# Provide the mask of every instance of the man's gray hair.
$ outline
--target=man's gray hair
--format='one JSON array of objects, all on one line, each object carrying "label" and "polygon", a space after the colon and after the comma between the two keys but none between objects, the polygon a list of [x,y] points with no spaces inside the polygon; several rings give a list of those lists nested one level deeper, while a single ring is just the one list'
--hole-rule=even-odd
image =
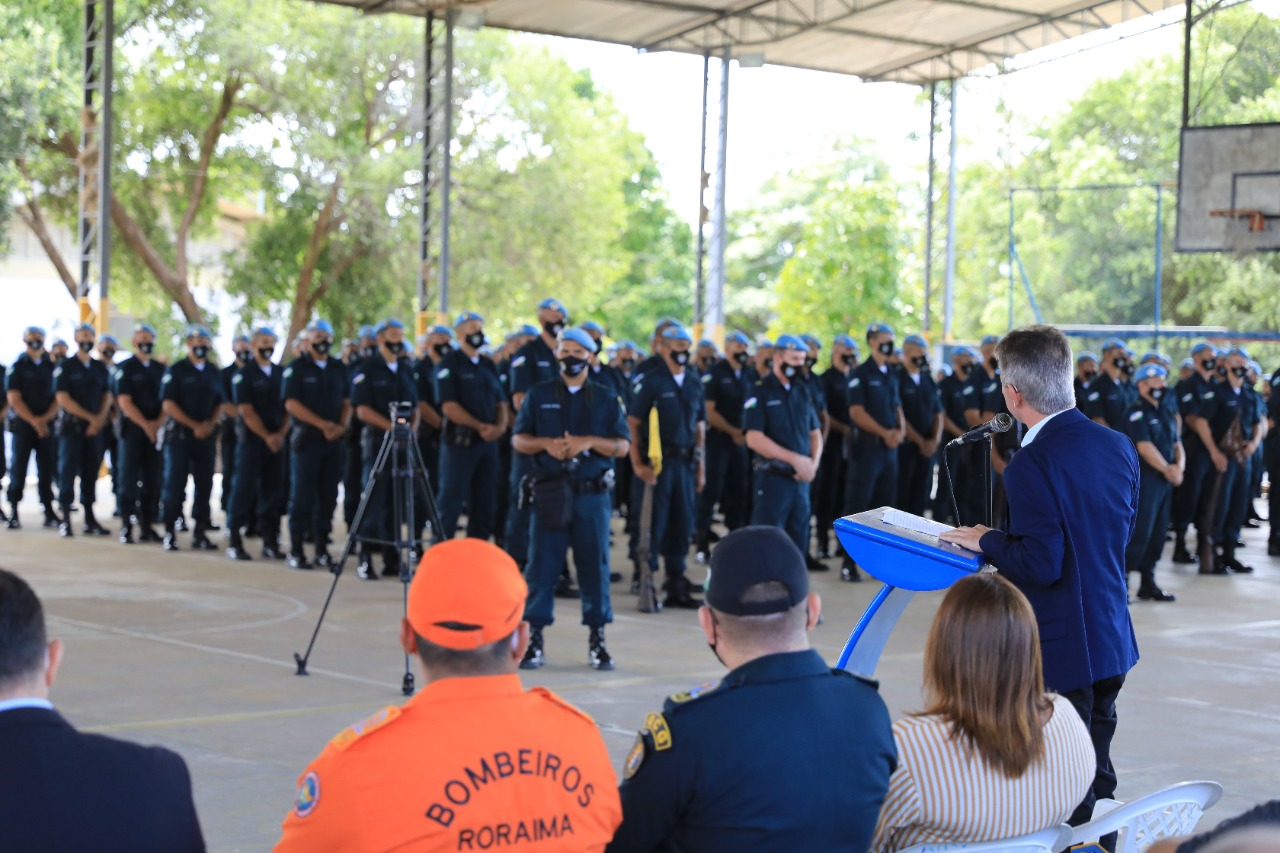
[{"label": "man's gray hair", "polygon": [[1011,331],[997,344],[995,352],[1003,383],[1014,386],[1031,408],[1043,415],[1051,415],[1071,408],[1075,405],[1074,392],[1074,362],[1071,347],[1065,335],[1055,327],[1044,325],[1033,325]]}]

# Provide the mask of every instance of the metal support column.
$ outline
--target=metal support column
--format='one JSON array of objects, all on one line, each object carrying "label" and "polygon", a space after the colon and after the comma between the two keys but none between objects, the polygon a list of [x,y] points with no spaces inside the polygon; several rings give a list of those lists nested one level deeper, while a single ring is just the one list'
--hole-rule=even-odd
[{"label": "metal support column", "polygon": [[1162,268],[1163,260],[1162,245],[1163,239],[1162,210],[1163,202],[1161,186],[1158,182],[1155,186],[1156,197],[1155,212],[1156,223],[1155,228],[1155,265],[1154,288],[1153,327],[1154,336],[1153,347],[1158,350],[1159,346],[1162,305]]},{"label": "metal support column", "polygon": [[923,259],[924,267],[924,293],[923,332],[928,333],[931,327],[932,265],[934,198],[936,119],[936,82],[931,82],[929,86],[930,107],[929,116],[927,183],[925,228]]},{"label": "metal support column", "polygon": [[724,305],[726,230],[726,192],[729,86],[731,51],[727,46],[722,54],[719,104],[716,179],[710,248],[710,271],[708,291],[702,321],[702,335],[716,341],[717,345],[723,346],[724,328]]},{"label": "metal support column", "polygon": [[1189,127],[1190,119],[1190,92],[1191,70],[1192,34],[1194,19],[1194,0],[1186,0],[1185,5],[1184,39],[1183,50],[1183,62],[1181,128]]},{"label": "metal support column", "polygon": [[441,186],[441,237],[439,271],[438,277],[440,292],[439,299],[440,313],[447,317],[449,310],[449,284],[451,253],[450,235],[452,182],[451,173],[451,152],[454,124],[453,82],[454,78],[454,12],[450,9],[445,22],[445,50],[443,88],[443,131],[441,137],[442,155]]},{"label": "metal support column", "polygon": [[1016,250],[1014,225],[1015,221],[1014,204],[1014,194],[1015,190],[1011,188],[1008,193],[1009,204],[1008,235],[1008,252],[1009,256],[1008,265],[1009,290],[1008,301],[1008,329],[1012,330],[1014,322],[1014,265],[1020,263]]},{"label": "metal support column", "polygon": [[700,161],[700,178],[696,254],[696,276],[694,318],[697,329],[696,336],[701,336],[701,328],[705,299],[705,226],[708,216],[708,210],[706,206],[706,194],[709,184],[709,175],[706,170],[708,105],[710,70],[710,52],[704,52],[703,59]]},{"label": "metal support column", "polygon": [[431,11],[426,14],[424,36],[423,110],[423,133],[420,192],[419,262],[416,301],[416,334],[423,335],[434,319],[429,307],[433,288],[439,288],[441,315],[447,311],[448,254],[446,248],[448,238],[446,192],[452,121],[451,110],[446,108],[451,101],[452,58],[448,49],[450,27],[444,15]]},{"label": "metal support column", "polygon": [[[113,47],[114,35],[114,0],[85,0],[83,38],[83,96],[81,120],[78,224],[80,272],[78,296],[80,322],[94,321],[100,334],[106,331],[109,317],[110,245],[110,211],[111,189]],[[90,306],[95,271],[97,275],[99,305],[96,313]]]},{"label": "metal support column", "polygon": [[957,165],[957,148],[958,144],[956,127],[958,79],[950,82],[950,130],[947,217],[944,327],[943,332],[944,340],[951,340],[953,332],[955,257],[955,216]]}]

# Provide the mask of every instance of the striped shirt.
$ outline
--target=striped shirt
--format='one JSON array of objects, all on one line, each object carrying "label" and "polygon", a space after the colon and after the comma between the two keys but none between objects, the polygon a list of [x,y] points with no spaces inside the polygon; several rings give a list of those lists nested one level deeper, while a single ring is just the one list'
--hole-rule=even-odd
[{"label": "striped shirt", "polygon": [[1031,833],[1065,822],[1084,797],[1095,776],[1096,758],[1090,735],[1069,701],[1052,694],[1053,714],[1044,729],[1045,756],[1034,762],[1020,778],[1011,780],[957,740],[950,739],[951,725],[938,715],[904,718],[892,726],[899,757],[879,818],[871,853],[887,853],[921,843],[972,842],[1004,839]]}]

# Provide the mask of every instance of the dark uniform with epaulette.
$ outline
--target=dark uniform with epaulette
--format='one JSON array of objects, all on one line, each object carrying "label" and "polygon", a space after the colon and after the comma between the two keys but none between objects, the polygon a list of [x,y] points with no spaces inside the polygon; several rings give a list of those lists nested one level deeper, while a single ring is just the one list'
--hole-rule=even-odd
[{"label": "dark uniform with epaulette", "polygon": [[[143,428],[122,413],[119,452],[121,472],[122,524],[139,524],[144,539],[151,539],[161,488],[161,452]],[[161,397],[165,366],[152,358],[145,362],[134,355],[117,365],[112,380],[112,390],[117,399],[127,396],[145,419],[151,421],[161,418],[162,406]]]},{"label": "dark uniform with epaulette", "polygon": [[[915,381],[905,368],[898,372],[899,393],[905,421],[926,441],[932,440],[936,433],[935,424],[937,416],[942,410],[938,389],[927,364],[920,368]],[[933,481],[934,455],[924,456],[917,445],[907,440],[899,448],[898,459],[899,471],[897,508],[922,517],[928,504]]]},{"label": "dark uniform with epaulette", "polygon": [[[960,497],[961,524],[986,524],[988,520],[988,505],[985,478],[990,465],[989,448],[987,442],[976,442],[956,455],[966,455],[965,463],[968,469],[968,477]],[[966,413],[971,411],[1000,413],[1006,410],[1002,392],[1000,375],[998,369],[992,376],[983,364],[975,363],[964,391],[964,404]],[[966,416],[961,425],[969,424]]]},{"label": "dark uniform with epaulette", "polygon": [[[291,484],[289,528],[292,555],[302,557],[304,532],[310,530],[313,534],[317,556],[322,556],[330,540],[338,488],[343,472],[343,436],[330,442],[319,429],[294,418],[290,441],[289,461]],[[342,415],[349,398],[349,381],[347,367],[336,358],[327,358],[322,368],[311,355],[305,354],[296,359],[284,370],[282,393],[285,401],[296,400],[318,417],[328,422],[341,423]]]},{"label": "dark uniform with epaulette", "polygon": [[[798,380],[787,387],[773,374],[756,383],[744,405],[743,431],[758,431],[784,449],[805,457],[810,455],[811,433],[821,428],[813,408],[813,398]],[[773,526],[784,530],[802,554],[808,551],[810,515],[810,483],[795,480],[795,468],[784,461],[756,455],[753,469],[753,497],[752,524]]]},{"label": "dark uniform with epaulette", "polygon": [[[572,548],[582,605],[582,624],[596,629],[613,622],[609,586],[609,525],[614,469],[613,460],[590,451],[569,460],[559,460],[544,452],[533,454],[516,454],[529,460],[528,470],[533,492],[529,560],[525,573],[530,586],[524,617],[534,630],[553,624],[554,591],[566,559],[567,549]],[[589,379],[572,393],[561,378],[532,385],[515,420],[513,434],[553,439],[566,435],[628,440],[630,435],[620,397],[612,389]]]},{"label": "dark uniform with epaulette", "polygon": [[1204,378],[1198,371],[1176,384],[1174,392],[1182,420],[1182,439],[1185,457],[1185,471],[1183,484],[1174,491],[1172,515],[1176,544],[1182,550],[1175,549],[1174,562],[1192,563],[1196,560],[1185,553],[1185,537],[1190,526],[1196,522],[1198,536],[1212,538],[1212,520],[1207,520],[1208,529],[1200,529],[1206,480],[1211,478],[1212,461],[1211,456],[1194,427],[1193,422],[1199,416],[1202,403],[1211,406],[1219,388],[1219,383]]},{"label": "dark uniform with epaulette", "polygon": [[1126,432],[1126,419],[1128,410],[1136,402],[1138,395],[1136,387],[1126,380],[1116,381],[1103,371],[1091,382],[1086,396],[1087,406],[1085,414],[1091,418],[1104,420],[1111,429]]},{"label": "dark uniform with epaulette", "polygon": [[[440,427],[426,424],[425,419],[419,422],[417,433],[418,449],[424,465],[433,498],[440,494],[439,472],[440,468]],[[439,415],[440,409],[434,380],[436,366],[430,357],[422,356],[413,366],[418,404],[426,403]],[[414,508],[415,516],[414,523],[417,533],[420,537],[426,526],[429,514],[427,501],[416,498]]]},{"label": "dark uniform with epaulette", "polygon": [[[195,524],[194,537],[198,542],[212,524],[210,503],[217,445],[216,435],[199,440],[192,430],[171,419],[165,428],[163,456],[163,472],[162,512],[165,530],[171,533],[182,510],[188,474],[193,482],[192,518]],[[191,420],[201,423],[211,420],[224,401],[221,376],[215,366],[205,363],[203,369],[186,357],[170,365],[162,380],[162,402],[171,401]]]},{"label": "dark uniform with epaulette", "polygon": [[[970,454],[963,449],[946,451],[947,435],[945,431],[938,458],[943,464],[939,476],[937,494],[934,503],[934,519],[952,524],[959,524],[959,519],[955,518],[956,510],[952,503],[953,490],[958,504],[963,497],[965,487],[970,477]],[[957,426],[967,430],[968,426],[965,413],[967,379],[952,373],[943,378],[937,385],[943,414]]]},{"label": "dark uniform with epaulette", "polygon": [[[229,509],[236,463],[236,457],[239,440],[235,426],[236,419],[234,415],[220,417],[219,438],[219,453],[222,475],[222,486],[220,498],[220,504],[225,516],[229,513]],[[252,363],[252,357],[247,361],[241,361],[238,357],[220,371],[223,387],[223,398],[225,403],[233,403],[234,396],[232,385],[235,378],[246,364]]]},{"label": "dark uniform with epaulette", "polygon": [[[39,500],[46,510],[46,518],[52,515],[54,468],[54,438],[52,428],[46,437],[40,438],[34,428],[19,416],[11,405],[8,414],[8,426],[12,436],[12,455],[8,488],[8,501],[14,508],[22,500],[30,457],[34,453],[37,467]],[[17,392],[33,415],[42,416],[55,404],[53,386],[54,365],[47,351],[37,363],[26,352],[15,361],[6,379],[6,394]]]},{"label": "dark uniform with epaulette", "polygon": [[[508,374],[508,390],[514,409],[514,395],[527,394],[534,385],[558,379],[558,364],[555,354],[539,335],[521,347],[513,356]],[[509,477],[509,498],[514,504],[508,503],[503,540],[503,547],[523,569],[528,559],[530,513],[528,506],[521,508],[513,496],[517,495],[520,482],[530,471],[531,457],[516,452],[512,455]]]},{"label": "dark uniform with epaulette", "polygon": [[[1140,593],[1146,595],[1155,586],[1154,571],[1163,549],[1172,508],[1172,486],[1162,470],[1155,470],[1139,453],[1140,467],[1139,498],[1135,524],[1125,555],[1126,572],[1138,572],[1140,579]],[[1125,418],[1126,432],[1136,446],[1141,442],[1151,442],[1167,464],[1176,461],[1176,447],[1180,443],[1175,423],[1164,409],[1163,399],[1172,395],[1166,391],[1159,408],[1142,398],[1128,408]]]},{"label": "dark uniform with epaulette", "polygon": [[[505,487],[499,482],[498,441],[483,441],[476,430],[450,421],[445,417],[441,436],[440,493],[439,504],[442,528],[437,537],[446,539],[453,538],[464,502],[468,507],[467,537],[489,540],[494,534],[494,496],[496,490]],[[493,424],[498,422],[499,407],[507,402],[498,371],[493,362],[479,355],[474,362],[461,349],[450,351],[439,363],[436,372],[436,389],[442,412],[445,403],[457,403],[479,422]]]},{"label": "dark uniform with epaulette", "polygon": [[[343,518],[349,529],[354,520],[363,490],[362,473],[361,434],[360,424],[353,415],[343,440]],[[349,377],[353,377],[359,367],[376,349],[358,349],[352,352],[349,359],[344,361]],[[352,394],[352,389],[348,388],[348,395]]]},{"label": "dark uniform with epaulette", "polygon": [[[254,518],[266,553],[279,552],[279,520],[283,513],[285,474],[288,445],[273,453],[264,440],[248,428],[242,415],[237,414],[234,425],[238,436],[228,515],[228,526],[233,542],[238,540],[241,528]],[[269,373],[254,361],[241,368],[232,381],[232,403],[238,407],[248,405],[257,415],[266,431],[273,434],[281,430],[286,416],[282,400],[283,371],[280,365],[271,365]]]},{"label": "dark uniform with epaulette", "polygon": [[[1250,459],[1237,459],[1235,455],[1224,451],[1228,464],[1226,471],[1217,475],[1219,479],[1215,488],[1214,479],[1216,471],[1209,473],[1208,488],[1216,491],[1216,501],[1210,496],[1210,507],[1215,509],[1212,520],[1214,541],[1223,547],[1225,559],[1233,559],[1235,545],[1247,516]],[[1259,421],[1253,390],[1247,387],[1235,389],[1227,382],[1216,384],[1213,396],[1201,399],[1198,414],[1209,422],[1211,436],[1221,449],[1234,423],[1239,422],[1241,438],[1246,442],[1252,439]],[[1201,565],[1200,572],[1206,572],[1209,567]]]},{"label": "dark uniform with epaulette", "polygon": [[[853,454],[849,461],[845,500],[845,514],[849,515],[886,505],[896,505],[898,480],[898,448],[887,448],[881,437],[861,430],[853,444]],[[885,429],[898,429],[901,400],[897,382],[890,367],[881,368],[869,357],[850,373],[847,394],[848,406],[862,406],[870,418]]]},{"label": "dark uniform with epaulette", "polygon": [[762,850],[867,851],[897,756],[887,711],[874,683],[828,666],[815,650],[761,656],[729,672],[720,682],[667,698],[662,713],[650,713],[625,764],[620,790],[624,816],[607,853],[666,850],[736,853]]},{"label": "dark uniform with epaulette", "polygon": [[[727,530],[733,531],[746,523],[746,491],[749,486],[747,447],[743,444],[736,444],[730,435],[708,424],[706,440],[706,480],[703,491],[699,496],[694,531],[699,540],[699,551],[707,551],[704,547],[711,525],[715,506],[719,503]],[[718,414],[735,428],[743,428],[743,406],[752,385],[745,367],[725,359],[718,361],[701,378],[706,402],[714,403]]]},{"label": "dark uniform with epaulette", "polygon": [[[103,458],[106,436],[110,434],[110,423],[105,424],[95,435],[88,435],[89,424],[64,409],[59,411],[54,423],[54,430],[59,447],[58,498],[64,514],[63,523],[69,526],[68,512],[74,501],[75,479],[80,479],[80,502],[85,514],[85,529],[99,528],[92,512],[96,498],[96,484]],[[63,360],[53,372],[55,394],[65,392],[80,406],[95,416],[100,413],[110,392],[110,376],[106,366],[101,361],[90,359],[86,363],[74,356]]]},{"label": "dark uniform with epaulette", "polygon": [[[813,504],[818,552],[819,556],[830,555],[834,521],[844,506],[844,490],[848,474],[847,457],[855,435],[831,429],[824,445],[815,486],[815,497]],[[827,415],[830,421],[854,429],[850,416],[847,392],[849,374],[833,365],[820,375]]]},{"label": "dark uniform with epaulette", "polygon": [[[363,405],[390,419],[391,406],[396,403],[407,403],[416,416],[417,404],[417,378],[407,358],[397,360],[393,369],[380,352],[362,362],[352,379],[351,404],[353,411]],[[393,515],[392,472],[389,457],[387,470],[382,473],[370,494],[358,533],[362,540],[381,540],[390,571],[398,566],[398,552],[391,544],[396,520]],[[367,489],[386,432],[370,424],[360,421],[361,441],[362,481]],[[406,444],[402,463],[408,465],[410,448]],[[374,550],[362,544],[362,553]],[[407,510],[407,492],[402,492]],[[415,493],[415,504],[422,499]],[[402,522],[412,521],[406,517]]]}]

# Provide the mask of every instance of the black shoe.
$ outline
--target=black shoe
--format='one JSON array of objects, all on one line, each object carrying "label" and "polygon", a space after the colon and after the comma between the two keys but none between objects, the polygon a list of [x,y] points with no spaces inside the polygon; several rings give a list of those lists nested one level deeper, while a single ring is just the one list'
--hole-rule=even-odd
[{"label": "black shoe", "polygon": [[71,538],[74,536],[71,525],[69,521],[64,521],[58,524],[59,535],[64,538]]},{"label": "black shoe", "polygon": [[144,543],[159,543],[163,541],[161,536],[154,531],[149,524],[142,524],[139,529],[138,541]]},{"label": "black shoe", "polygon": [[1254,572],[1254,567],[1243,564],[1233,557],[1230,559],[1224,560],[1223,565],[1226,570],[1232,573],[1246,574]]},{"label": "black shoe", "polygon": [[1258,529],[1261,525],[1254,519],[1250,518],[1244,522],[1243,527],[1250,529]]},{"label": "black shoe", "polygon": [[209,521],[204,527],[205,532],[216,532],[222,530],[221,527]]},{"label": "black shoe", "polygon": [[299,570],[309,570],[313,569],[312,563],[306,558],[304,554],[296,553],[291,553],[288,557],[287,564],[289,568]]},{"label": "black shoe", "polygon": [[62,521],[56,513],[50,507],[45,507],[44,513],[45,513],[43,524],[42,526],[47,529],[52,529],[57,528],[61,525]]},{"label": "black shoe", "polygon": [[176,533],[172,531],[167,531],[164,536],[162,541],[164,550],[168,552],[176,552],[180,550],[176,537]]},{"label": "black shoe", "polygon": [[382,577],[400,577],[400,561],[397,551],[393,556],[385,559],[382,571]]},{"label": "black shoe", "polygon": [[805,555],[806,566],[809,572],[826,572],[830,570],[829,567],[818,559],[809,555]]},{"label": "black shoe", "polygon": [[622,574],[612,570],[609,574],[609,583],[616,583],[622,580]]},{"label": "black shoe", "polygon": [[314,566],[325,568],[332,568],[335,563],[330,554],[324,549],[320,549],[316,555],[314,562]]},{"label": "black shoe", "polygon": [[713,544],[717,543],[721,539],[720,535],[710,528],[707,533],[707,538],[709,543]]},{"label": "black shoe", "polygon": [[174,532],[185,532],[187,529],[187,525],[184,517],[179,516],[174,523]]},{"label": "black shoe", "polygon": [[519,668],[529,670],[541,668],[545,662],[542,632],[540,628],[531,628],[528,645],[519,664]]},{"label": "black shoe", "polygon": [[1137,596],[1138,600],[1163,602],[1172,602],[1176,601],[1176,596],[1166,592],[1153,584],[1149,587],[1138,589]]},{"label": "black shoe", "polygon": [[21,529],[21,525],[18,513],[17,505],[13,504],[11,507],[10,514],[6,523],[6,529],[15,530]]},{"label": "black shoe", "polygon": [[614,662],[605,645],[604,628],[590,628],[589,640],[588,662],[592,669],[599,671],[612,671],[615,667]]},{"label": "black shoe", "polygon": [[117,538],[120,544],[128,545],[132,545],[135,541],[133,537],[131,526],[126,525],[122,527],[120,532]]},{"label": "black shoe", "polygon": [[1236,549],[1240,549],[1246,547],[1246,543],[1241,539],[1237,539],[1235,542]]},{"label": "black shoe", "polygon": [[113,510],[112,517],[115,518],[121,518],[122,516],[121,511],[118,506]]},{"label": "black shoe", "polygon": [[557,583],[554,594],[555,598],[570,599],[576,599],[580,598],[580,592],[577,587],[573,584],[571,577],[567,574],[562,574]]},{"label": "black shoe", "polygon": [[357,567],[357,575],[361,580],[375,581],[380,578],[375,568],[371,557],[363,557]]},{"label": "black shoe", "polygon": [[85,522],[82,531],[84,535],[110,536],[110,531],[97,522],[92,512],[86,512]]},{"label": "black shoe", "polygon": [[840,575],[841,580],[845,582],[858,583],[862,582],[863,578],[858,569],[857,564],[850,560],[846,559],[842,565]]},{"label": "black shoe", "polygon": [[244,548],[242,543],[234,543],[226,549],[226,555],[228,559],[236,561],[248,561],[252,559],[248,552]]},{"label": "black shoe", "polygon": [[1268,547],[1268,556],[1280,556],[1280,540],[1269,540]]},{"label": "black shoe", "polygon": [[260,533],[255,525],[251,524],[246,527],[243,536],[246,538],[260,538]]},{"label": "black shoe", "polygon": [[285,555],[275,545],[263,545],[262,558],[268,560],[281,560],[285,559]]}]

